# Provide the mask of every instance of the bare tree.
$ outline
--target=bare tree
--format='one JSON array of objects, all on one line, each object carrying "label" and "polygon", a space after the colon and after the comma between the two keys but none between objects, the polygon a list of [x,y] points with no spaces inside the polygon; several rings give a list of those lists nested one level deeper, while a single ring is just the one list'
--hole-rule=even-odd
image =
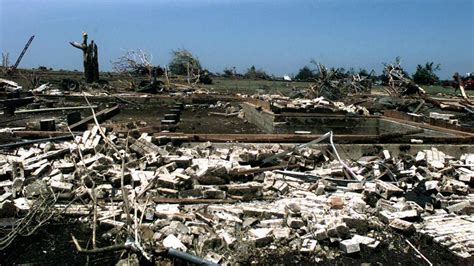
[{"label": "bare tree", "polygon": [[152,55],[140,49],[136,50],[126,50],[124,54],[115,61],[112,62],[113,69],[117,72],[128,75],[131,79],[131,87],[135,86],[134,76],[141,76],[146,75],[149,79],[151,84],[156,84],[158,76],[164,75],[164,71],[161,67],[152,65]]},{"label": "bare tree", "polygon": [[140,49],[135,50],[126,50],[124,54],[115,61],[112,62],[113,68],[116,71],[120,73],[125,73],[146,74],[151,78],[153,70],[153,66],[151,62],[152,60],[152,55]]},{"label": "bare tree", "polygon": [[83,34],[83,43],[73,42],[69,42],[72,46],[79,49],[83,51],[84,71],[84,76],[87,83],[99,82],[99,75],[98,52],[97,46],[92,39],[89,45],[87,42],[88,35],[85,31]]},{"label": "bare tree", "polygon": [[9,53],[2,53],[2,68],[6,69],[8,68],[10,63],[9,60]]}]

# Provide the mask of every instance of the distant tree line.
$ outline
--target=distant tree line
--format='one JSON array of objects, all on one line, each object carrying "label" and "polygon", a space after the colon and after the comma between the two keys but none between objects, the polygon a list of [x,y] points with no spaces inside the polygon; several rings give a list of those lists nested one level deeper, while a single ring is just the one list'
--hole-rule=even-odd
[{"label": "distant tree line", "polygon": [[[436,64],[436,66],[434,62],[428,62],[423,65],[418,65],[415,72],[411,77],[415,83],[422,85],[432,85],[440,83],[440,79],[436,74],[440,69],[440,64]],[[347,70],[343,68],[332,68],[332,70],[337,70],[337,73],[346,77],[357,75],[370,78],[374,83],[377,82],[384,84],[388,83],[388,78],[385,72],[377,76],[374,70],[370,71],[370,72],[363,68],[358,68],[360,69],[356,71],[353,67]],[[299,70],[294,77],[295,80],[302,81],[313,81],[318,78],[320,74],[318,68],[311,68],[307,65],[299,69]],[[404,69],[403,72],[406,77],[410,77],[410,75]],[[396,57],[395,62],[400,61],[400,57]],[[313,59],[311,63],[317,65]]]},{"label": "distant tree line", "polygon": [[[275,80],[274,76],[269,74],[264,70],[253,65],[246,69],[245,73],[238,73],[235,67],[227,67],[223,69],[222,73],[213,73],[202,67],[200,60],[189,51],[185,49],[178,49],[171,52],[172,56],[167,68],[172,74],[186,76],[193,76],[199,83],[212,84],[212,76],[219,76],[229,78],[259,80]],[[416,71],[411,76],[403,69],[404,75],[413,79],[414,82],[420,85],[429,85],[440,84],[440,80],[436,73],[440,70],[440,65],[433,62],[427,62],[423,65],[417,65]],[[347,69],[341,67],[337,68],[329,68],[339,75],[338,78],[349,78],[357,75],[363,77],[370,79],[374,83],[387,84],[388,78],[386,73],[377,74],[374,70],[369,71],[363,68],[356,69],[352,68]],[[292,76],[292,80],[311,82],[317,80],[320,74],[316,60],[311,60],[309,65],[306,65],[299,69],[296,75]],[[396,57],[395,62],[400,62],[400,57]]]}]

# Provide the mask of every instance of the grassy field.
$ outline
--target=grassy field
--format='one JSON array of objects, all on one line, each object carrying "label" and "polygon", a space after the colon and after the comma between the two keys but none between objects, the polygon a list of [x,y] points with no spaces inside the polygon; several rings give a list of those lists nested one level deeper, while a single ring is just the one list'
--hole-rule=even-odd
[{"label": "grassy field", "polygon": [[286,95],[290,93],[295,90],[308,88],[311,84],[308,82],[291,82],[279,81],[257,80],[237,79],[213,78],[213,84],[207,85],[200,85],[207,89],[212,89],[219,93],[233,94],[237,93],[248,94],[253,94],[257,93],[266,94],[282,94]]}]

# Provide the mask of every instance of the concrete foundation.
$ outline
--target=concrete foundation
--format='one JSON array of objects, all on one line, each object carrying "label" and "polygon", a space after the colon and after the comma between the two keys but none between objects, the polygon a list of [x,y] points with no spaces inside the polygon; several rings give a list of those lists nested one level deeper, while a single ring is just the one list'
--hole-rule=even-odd
[{"label": "concrete foundation", "polygon": [[[245,119],[259,127],[263,132],[271,134],[290,134],[299,131],[305,131],[311,134],[323,134],[332,130],[335,135],[370,135],[377,136],[396,133],[402,134],[407,133],[414,138],[420,137],[451,138],[456,138],[460,135],[454,133],[423,128],[418,126],[406,124],[386,118],[373,116],[367,117],[349,114],[345,115],[335,114],[303,113],[286,113],[276,114],[270,111],[261,109],[250,103],[242,103],[241,105],[245,114]],[[423,131],[415,134],[412,133],[416,131]]]}]

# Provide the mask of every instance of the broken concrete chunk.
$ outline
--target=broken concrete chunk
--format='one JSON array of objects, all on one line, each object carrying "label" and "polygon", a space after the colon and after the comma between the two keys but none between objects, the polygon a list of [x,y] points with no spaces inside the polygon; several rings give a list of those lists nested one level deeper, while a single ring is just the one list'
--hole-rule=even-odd
[{"label": "broken concrete chunk", "polygon": [[360,243],[355,240],[351,239],[347,239],[340,242],[340,249],[346,254],[351,254],[360,252]]},{"label": "broken concrete chunk", "polygon": [[221,190],[214,189],[210,189],[202,192],[203,197],[209,199],[225,199],[226,197],[226,192]]},{"label": "broken concrete chunk", "polygon": [[257,246],[261,247],[271,242],[273,238],[273,233],[272,235],[273,229],[269,228],[256,228],[258,229],[253,229],[249,230],[249,233],[251,238]]},{"label": "broken concrete chunk", "polygon": [[356,182],[352,182],[347,184],[347,188],[349,191],[360,192],[364,190],[364,184],[362,183]]},{"label": "broken concrete chunk", "polygon": [[132,145],[130,145],[130,149],[136,152],[142,156],[145,156],[149,154],[154,154],[154,155],[158,154],[167,155],[167,152],[166,152],[159,147],[149,141],[148,141],[144,138],[140,138],[136,140],[130,138],[130,143],[131,141]]},{"label": "broken concrete chunk", "polygon": [[8,199],[12,198],[12,193],[8,192],[4,192],[4,193],[0,195],[0,203],[3,202]]},{"label": "broken concrete chunk", "polygon": [[343,221],[348,227],[356,229],[356,231],[360,233],[364,233],[368,231],[369,225],[368,219],[366,216],[362,216],[361,215],[357,216],[347,216],[343,217]]},{"label": "broken concrete chunk", "polygon": [[383,211],[379,212],[379,217],[382,221],[386,223],[390,223],[392,220],[397,219],[409,220],[411,221],[416,220],[419,216],[416,210],[407,210],[405,211],[395,212]]},{"label": "broken concrete chunk", "polygon": [[474,153],[470,153],[472,154],[465,154],[464,156],[464,160],[466,165],[474,165]]},{"label": "broken concrete chunk", "polygon": [[45,163],[38,168],[31,174],[32,176],[37,178],[44,174],[45,174],[51,170],[51,165],[49,163]]},{"label": "broken concrete chunk", "polygon": [[342,197],[338,196],[331,196],[329,199],[329,203],[331,208],[334,209],[342,209],[344,206],[344,201]]},{"label": "broken concrete chunk", "polygon": [[219,235],[224,241],[227,245],[228,246],[232,246],[235,242],[237,240],[226,231],[222,229],[218,233]]},{"label": "broken concrete chunk", "polygon": [[416,156],[415,161],[418,162],[424,161],[426,158],[426,153],[422,151],[419,151]]},{"label": "broken concrete chunk", "polygon": [[302,227],[306,224],[304,222],[301,218],[295,217],[288,217],[287,220],[287,225],[292,228],[297,229],[301,228]]},{"label": "broken concrete chunk", "polygon": [[311,253],[315,251],[317,244],[317,240],[311,239],[304,239],[300,250],[301,253]]},{"label": "broken concrete chunk", "polygon": [[186,252],[187,250],[186,246],[183,244],[182,243],[178,238],[171,234],[172,235],[169,235],[164,239],[162,243],[165,248],[172,248]]},{"label": "broken concrete chunk", "polygon": [[164,176],[159,176],[157,180],[158,185],[167,188],[178,188],[180,184],[180,181],[170,176],[162,175]]},{"label": "broken concrete chunk", "polygon": [[204,259],[213,263],[217,264],[221,263],[222,259],[223,261],[223,256],[218,254],[214,252],[209,252],[204,258]]},{"label": "broken concrete chunk", "polygon": [[433,180],[431,181],[427,181],[424,183],[425,187],[425,190],[428,191],[437,191],[438,189],[438,185],[439,181]]},{"label": "broken concrete chunk", "polygon": [[53,190],[57,191],[66,192],[71,192],[73,187],[73,184],[65,182],[56,181],[52,181],[54,182],[51,182],[50,186]]},{"label": "broken concrete chunk", "polygon": [[408,234],[412,234],[414,231],[415,233],[415,228],[413,224],[413,223],[399,219],[400,218],[396,218],[392,220],[391,220],[389,224],[389,226],[395,229],[405,233]]},{"label": "broken concrete chunk", "polygon": [[402,194],[403,192],[403,190],[396,186],[390,183],[385,182],[380,180],[377,180],[375,189],[376,193],[386,199],[390,199],[392,196],[396,196]]},{"label": "broken concrete chunk", "polygon": [[[451,213],[462,213],[469,209],[470,209],[471,205],[472,204],[468,201],[463,201],[446,207],[447,211]],[[469,212],[468,214],[470,214]]]},{"label": "broken concrete chunk", "polygon": [[376,242],[378,242],[373,238],[356,234],[352,237],[352,239],[353,241],[358,242],[358,243],[363,245],[368,246]]},{"label": "broken concrete chunk", "polygon": [[289,239],[291,234],[291,229],[286,227],[282,227],[284,228],[273,228],[273,235],[275,239]]},{"label": "broken concrete chunk", "polygon": [[279,180],[273,184],[272,189],[273,189],[283,194],[287,193],[289,191],[289,187],[287,183],[283,181]]},{"label": "broken concrete chunk", "polygon": [[18,210],[25,211],[31,210],[30,209],[30,205],[27,199],[25,198],[16,198],[18,199],[14,199],[13,202],[15,206]]},{"label": "broken concrete chunk", "polygon": [[155,190],[159,193],[164,195],[177,197],[179,193],[179,191],[174,189],[164,188],[158,188]]}]

